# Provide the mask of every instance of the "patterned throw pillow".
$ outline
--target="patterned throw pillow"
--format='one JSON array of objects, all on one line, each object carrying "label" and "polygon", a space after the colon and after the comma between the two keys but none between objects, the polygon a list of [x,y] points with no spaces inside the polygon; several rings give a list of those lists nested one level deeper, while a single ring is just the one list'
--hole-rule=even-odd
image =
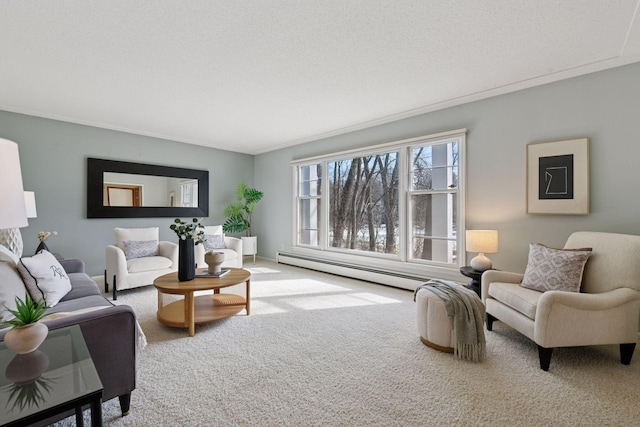
[{"label": "patterned throw pillow", "polygon": [[154,240],[148,241],[123,241],[125,256],[126,260],[137,258],[154,256],[158,256],[158,241]]},{"label": "patterned throw pillow", "polygon": [[550,248],[540,244],[531,243],[527,265],[521,286],[525,288],[531,289],[542,292],[554,290],[573,292],[579,292],[585,265],[591,253],[592,248],[572,249],[558,249]]},{"label": "patterned throw pillow", "polygon": [[31,257],[25,257],[21,258],[18,264],[18,270],[32,299],[37,302],[45,301],[46,307],[54,307],[71,289],[71,283],[66,272],[54,256],[46,250],[44,250]]},{"label": "patterned throw pillow", "polygon": [[204,249],[208,251],[216,249],[225,249],[224,238],[225,236],[222,234],[217,234],[213,235],[205,234]]}]

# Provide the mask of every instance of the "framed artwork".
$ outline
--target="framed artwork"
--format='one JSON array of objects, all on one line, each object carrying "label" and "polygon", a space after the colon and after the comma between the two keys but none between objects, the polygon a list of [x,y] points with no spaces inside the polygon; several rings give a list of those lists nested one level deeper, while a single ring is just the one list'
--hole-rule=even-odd
[{"label": "framed artwork", "polygon": [[568,140],[531,143],[527,145],[527,213],[534,214],[586,215],[589,211],[589,174],[588,137]]}]

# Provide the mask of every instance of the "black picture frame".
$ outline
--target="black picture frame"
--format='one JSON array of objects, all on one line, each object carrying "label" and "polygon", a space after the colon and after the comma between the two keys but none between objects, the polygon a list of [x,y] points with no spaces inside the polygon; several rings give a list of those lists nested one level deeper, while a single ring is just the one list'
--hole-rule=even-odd
[{"label": "black picture frame", "polygon": [[[205,170],[200,170],[166,166],[93,158],[87,158],[87,218],[142,218],[165,217],[207,217],[209,213],[209,172]],[[198,207],[143,207],[103,206],[103,177],[105,172],[147,175],[191,179],[198,179]]]}]

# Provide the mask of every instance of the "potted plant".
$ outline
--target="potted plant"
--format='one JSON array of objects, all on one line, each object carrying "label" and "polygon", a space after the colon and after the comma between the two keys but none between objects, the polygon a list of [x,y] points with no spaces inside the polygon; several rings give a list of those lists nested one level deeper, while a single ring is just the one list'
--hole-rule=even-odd
[{"label": "potted plant", "polygon": [[31,297],[26,293],[24,301],[17,296],[15,297],[16,307],[16,311],[5,306],[10,313],[14,316],[14,319],[7,320],[1,323],[14,326],[5,336],[5,343],[7,347],[19,354],[26,354],[35,351],[42,344],[48,333],[48,328],[46,324],[40,322],[47,308],[43,300],[37,304]]},{"label": "potted plant", "polygon": [[204,226],[200,224],[198,219],[194,218],[189,222],[182,221],[180,218],[176,218],[169,228],[174,231],[179,238],[179,243],[178,277],[179,281],[187,281],[195,279],[195,258],[194,249],[195,245],[200,244],[204,242]]},{"label": "potted plant", "polygon": [[257,189],[249,187],[243,182],[240,182],[236,190],[236,194],[237,200],[225,208],[223,212],[227,218],[223,225],[223,231],[233,233],[246,233],[242,238],[243,242],[243,255],[250,254],[255,256],[257,245],[257,238],[252,233],[252,214],[256,205],[263,197],[264,193]]}]

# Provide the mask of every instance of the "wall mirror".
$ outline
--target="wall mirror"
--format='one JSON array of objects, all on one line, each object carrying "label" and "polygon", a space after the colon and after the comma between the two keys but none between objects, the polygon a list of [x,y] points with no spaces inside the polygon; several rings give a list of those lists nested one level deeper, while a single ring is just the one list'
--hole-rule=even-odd
[{"label": "wall mirror", "polygon": [[196,217],[208,217],[209,171],[91,158],[87,158],[87,218],[179,217],[183,216]]}]

